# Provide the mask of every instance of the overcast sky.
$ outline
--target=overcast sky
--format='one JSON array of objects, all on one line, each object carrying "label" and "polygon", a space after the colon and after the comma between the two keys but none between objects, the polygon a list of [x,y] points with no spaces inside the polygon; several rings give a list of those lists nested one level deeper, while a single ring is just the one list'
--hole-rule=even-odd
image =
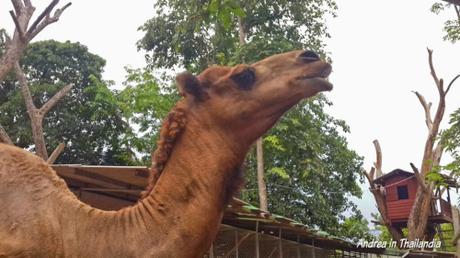
[{"label": "overcast sky", "polygon": [[[337,18],[327,20],[332,38],[327,40],[327,49],[331,54],[333,62],[333,73],[329,79],[334,83],[334,90],[326,94],[335,105],[327,110],[336,117],[346,120],[351,128],[351,134],[347,135],[350,147],[365,157],[365,166],[368,170],[375,158],[372,140],[379,139],[383,153],[383,171],[390,171],[395,168],[402,168],[410,171],[409,162],[420,165],[423,148],[427,133],[422,108],[412,91],[416,90],[423,94],[428,100],[437,103],[437,92],[428,68],[426,47],[434,49],[434,62],[439,76],[449,81],[460,72],[460,43],[454,45],[442,40],[443,33],[442,26],[447,16],[453,17],[454,11],[443,13],[439,15],[432,14],[429,10],[434,1],[428,0],[383,1],[379,0],[337,0],[339,8]],[[136,29],[154,14],[153,0],[124,1],[91,0],[74,0],[72,6],[65,11],[59,22],[46,28],[35,40],[49,39],[78,41],[87,46],[91,52],[95,53],[106,59],[105,79],[115,80],[120,86],[125,77],[124,66],[141,67],[145,65],[144,54],[137,51],[135,44],[143,35]],[[10,1],[0,1],[0,27],[6,28],[12,34],[13,24],[7,11],[12,9]],[[452,89],[447,99],[447,115],[460,106],[460,81]],[[365,185],[363,199],[356,201],[368,219],[371,211],[375,212],[374,202]],[[48,1],[36,1],[37,10],[42,10]],[[448,117],[446,117],[443,129],[447,126]]]}]

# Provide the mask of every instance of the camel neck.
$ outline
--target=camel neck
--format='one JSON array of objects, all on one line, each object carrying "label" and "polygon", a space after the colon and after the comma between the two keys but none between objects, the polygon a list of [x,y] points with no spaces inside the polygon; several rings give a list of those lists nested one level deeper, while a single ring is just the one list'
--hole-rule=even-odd
[{"label": "camel neck", "polygon": [[[239,176],[239,168],[244,158],[241,154],[246,152],[226,135],[215,131],[201,123],[190,120],[173,149],[163,172],[149,196],[142,200],[134,207],[132,212],[142,212],[151,218],[147,223],[146,228],[155,228],[156,234],[169,236],[164,239],[165,245],[172,244],[171,249],[180,250],[182,245],[184,250],[196,250],[198,256],[207,248],[200,245],[210,243],[216,234],[221,221],[225,201],[233,192],[232,181],[237,180]],[[189,257],[195,257],[188,252]],[[197,236],[196,232],[201,232]]]}]

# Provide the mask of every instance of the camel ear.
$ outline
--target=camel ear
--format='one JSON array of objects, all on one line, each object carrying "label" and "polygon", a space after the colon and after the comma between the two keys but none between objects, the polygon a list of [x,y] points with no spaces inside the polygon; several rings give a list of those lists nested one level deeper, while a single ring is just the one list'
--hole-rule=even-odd
[{"label": "camel ear", "polygon": [[179,89],[180,95],[185,97],[190,96],[191,96],[196,99],[196,100],[201,101],[205,99],[206,94],[203,90],[198,79],[193,75],[187,72],[185,72],[176,76],[176,81],[178,85]]}]

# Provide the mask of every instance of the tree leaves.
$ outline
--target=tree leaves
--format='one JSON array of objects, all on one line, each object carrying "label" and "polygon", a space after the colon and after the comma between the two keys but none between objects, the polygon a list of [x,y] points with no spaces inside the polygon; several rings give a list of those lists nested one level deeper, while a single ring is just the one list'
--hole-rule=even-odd
[{"label": "tree leaves", "polygon": [[[151,67],[170,68],[176,65],[180,65],[192,72],[199,72],[211,64],[228,64],[233,57],[239,45],[238,32],[238,21],[237,16],[241,18],[244,31],[247,35],[247,42],[250,43],[254,40],[264,41],[268,44],[275,44],[281,39],[292,43],[297,48],[321,50],[323,46],[321,37],[328,37],[324,20],[325,15],[335,15],[336,4],[330,0],[312,0],[290,1],[283,0],[273,1],[256,1],[250,0],[242,2],[235,0],[183,1],[173,0],[165,0],[156,2],[155,7],[157,11],[156,15],[139,28],[145,33],[143,37],[138,43],[138,48],[148,51],[148,61]],[[256,52],[265,50],[260,47]]]},{"label": "tree leaves", "polygon": [[[145,34],[138,43],[138,47],[148,51],[148,61],[151,67],[167,69],[177,66],[183,66],[191,72],[200,72],[211,64],[233,65],[241,63],[251,63],[272,55],[296,49],[310,49],[319,53],[326,59],[322,39],[329,36],[324,21],[326,15],[335,15],[336,5],[332,0],[310,0],[290,1],[286,0],[266,1],[249,0],[245,1],[224,0],[192,1],[160,0],[154,5],[158,13],[140,28]],[[346,139],[342,134],[350,131],[344,120],[338,120],[324,113],[324,107],[332,104],[321,95],[315,99],[301,103],[285,115],[281,120],[264,138],[264,155],[269,197],[269,210],[301,221],[311,226],[327,229],[332,232],[345,218],[344,212],[348,211],[352,214],[359,215],[356,205],[348,198],[351,196],[360,196],[362,193],[357,181],[362,179],[361,172],[362,158],[353,151],[348,148]],[[257,189],[255,155],[251,152],[247,159],[247,190],[243,191],[242,198],[257,204],[257,193],[251,189]],[[239,45],[239,19],[246,37],[246,44]],[[337,230],[331,233],[341,233]]]},{"label": "tree leaves", "polygon": [[444,25],[444,30],[446,33],[443,38],[446,41],[450,41],[453,43],[457,42],[460,38],[460,7],[454,5],[449,3],[442,3],[438,2],[433,4],[431,8],[431,12],[432,12],[439,15],[442,12],[448,10],[448,11],[456,13],[457,18],[447,20]]},{"label": "tree leaves", "polygon": [[450,115],[450,128],[445,131],[441,134],[441,142],[447,151],[449,151],[453,158],[453,161],[444,167],[447,170],[453,172],[454,176],[458,178],[460,175],[460,109],[458,109]]},{"label": "tree leaves", "polygon": [[[349,130],[344,125],[342,120],[335,119],[324,113],[323,106],[330,104],[322,95],[314,99],[303,102],[287,113],[279,122],[264,138],[264,155],[270,211],[296,219],[311,226],[331,230],[338,227],[344,217],[343,213],[347,211],[353,214],[360,215],[355,206],[348,196],[361,196],[362,192],[356,181],[363,179],[359,173],[362,163],[362,158],[348,148],[345,138],[340,135],[340,131]],[[247,189],[256,189],[256,162],[253,152],[247,159]],[[242,196],[245,200],[256,203],[258,199],[256,191],[245,191]],[[341,233],[335,231],[331,233]]]},{"label": "tree leaves", "polygon": [[[21,62],[28,77],[34,103],[39,107],[65,85],[73,82],[75,85],[71,92],[54,108],[47,115],[44,122],[45,139],[50,153],[60,142],[65,142],[67,147],[56,163],[109,164],[130,164],[134,157],[125,155],[130,152],[124,147],[119,145],[119,138],[128,128],[121,116],[120,110],[116,104],[114,93],[109,89],[110,83],[101,80],[105,60],[89,52],[86,46],[76,43],[48,40],[30,44]],[[27,116],[24,103],[14,76],[9,76],[7,80],[0,83],[0,122],[11,135],[15,144],[21,147],[30,148],[33,142],[31,137],[30,122]]]}]

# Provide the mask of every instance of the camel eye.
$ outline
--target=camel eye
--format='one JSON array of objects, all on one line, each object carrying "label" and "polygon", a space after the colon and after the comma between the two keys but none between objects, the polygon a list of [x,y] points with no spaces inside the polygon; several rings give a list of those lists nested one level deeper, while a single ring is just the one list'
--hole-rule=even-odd
[{"label": "camel eye", "polygon": [[255,82],[256,80],[255,70],[253,68],[249,67],[239,73],[235,74],[230,77],[238,86],[241,90],[250,90]]}]

